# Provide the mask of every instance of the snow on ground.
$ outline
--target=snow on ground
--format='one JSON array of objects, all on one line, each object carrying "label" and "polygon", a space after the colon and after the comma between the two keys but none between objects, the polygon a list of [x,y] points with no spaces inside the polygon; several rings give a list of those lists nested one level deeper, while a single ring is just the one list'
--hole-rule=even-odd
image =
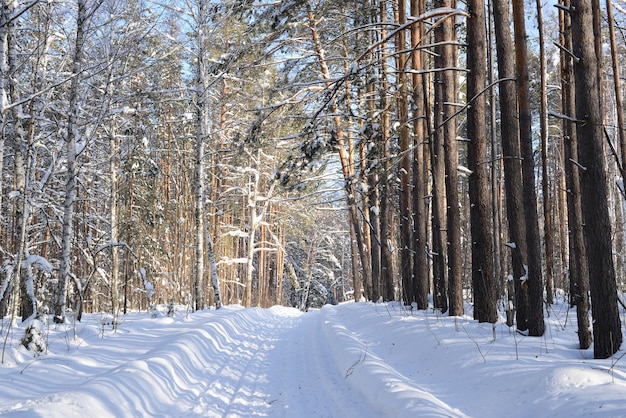
[{"label": "snow on ground", "polygon": [[[87,315],[80,324],[48,325],[45,335],[50,345],[47,353],[35,357],[18,344],[24,330],[19,326],[11,328],[0,372],[0,416],[19,417],[363,417],[575,417],[579,416],[626,417],[626,361],[621,350],[613,359],[593,360],[592,350],[577,350],[575,311],[562,304],[553,306],[548,319],[545,337],[524,337],[498,322],[494,330],[490,324],[480,324],[468,317],[452,318],[431,312],[410,310],[398,304],[348,303],[303,313],[292,308],[246,309],[231,306],[187,314],[182,308],[173,318],[144,312],[127,314],[115,332],[98,314]],[[4,343],[7,332],[7,318],[0,334]]]}]

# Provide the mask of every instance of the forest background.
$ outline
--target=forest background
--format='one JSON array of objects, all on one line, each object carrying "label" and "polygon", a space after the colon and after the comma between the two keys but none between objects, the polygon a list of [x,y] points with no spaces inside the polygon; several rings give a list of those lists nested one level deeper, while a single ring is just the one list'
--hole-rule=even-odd
[{"label": "forest background", "polygon": [[577,308],[581,349],[594,344],[594,356],[607,358],[619,349],[622,339],[618,292],[624,287],[625,258],[623,165],[626,155],[620,74],[626,40],[622,27],[626,6],[623,1],[480,1],[426,0],[284,1],[192,1],[180,2],[96,0],[56,1],[3,1],[0,13],[0,197],[1,317],[27,321],[46,314],[63,323],[70,314],[79,321],[83,312],[108,311],[116,315],[161,304],[187,304],[191,310],[234,303],[249,306],[291,305],[304,309],[347,300],[399,300],[417,309],[431,308],[454,316],[465,314],[463,300],[473,301],[473,316],[481,322],[497,322],[499,308],[508,324],[529,335],[542,336],[544,308],[561,288]]}]

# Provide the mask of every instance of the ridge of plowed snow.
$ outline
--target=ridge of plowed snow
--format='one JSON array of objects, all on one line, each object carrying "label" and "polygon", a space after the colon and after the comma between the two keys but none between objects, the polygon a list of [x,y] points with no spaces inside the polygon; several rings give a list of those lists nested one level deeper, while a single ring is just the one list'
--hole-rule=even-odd
[{"label": "ridge of plowed snow", "polygon": [[[381,414],[389,414],[389,416],[415,416],[419,414],[423,416],[466,417],[466,415],[452,407],[425,390],[420,389],[412,380],[390,365],[380,356],[375,352],[378,341],[366,340],[350,330],[345,322],[339,319],[336,310],[329,307],[322,308],[324,328],[324,334],[327,340],[334,341],[332,353],[337,367],[341,370],[345,370],[345,378],[362,397],[369,400],[370,406]],[[362,382],[378,381],[378,385],[363,385]]]}]

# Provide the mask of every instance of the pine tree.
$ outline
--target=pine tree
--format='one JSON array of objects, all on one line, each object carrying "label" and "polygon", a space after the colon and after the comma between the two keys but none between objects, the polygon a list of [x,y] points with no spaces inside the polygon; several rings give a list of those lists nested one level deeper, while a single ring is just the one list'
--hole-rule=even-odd
[{"label": "pine tree", "polygon": [[472,52],[467,58],[468,69],[467,92],[470,101],[467,120],[469,168],[471,172],[469,179],[471,235],[472,251],[472,286],[475,298],[474,309],[474,318],[480,322],[497,322],[496,293],[494,270],[494,248],[492,230],[492,211],[489,190],[489,175],[487,167],[487,154],[486,97],[484,93],[486,82],[486,61],[487,43],[485,29],[486,23],[484,2],[479,0],[471,0],[468,4],[469,17],[467,31],[467,43]]},{"label": "pine tree", "polygon": [[622,341],[621,323],[617,303],[616,279],[612,256],[611,229],[607,200],[607,186],[606,169],[603,154],[603,130],[600,97],[600,87],[598,83],[599,72],[597,52],[593,44],[586,41],[594,38],[595,30],[591,0],[571,0],[570,11],[572,18],[572,52],[578,59],[574,63],[576,110],[576,119],[581,122],[577,124],[578,156],[581,169],[580,174],[582,209],[590,282],[593,322],[594,358],[608,358],[620,349]]}]

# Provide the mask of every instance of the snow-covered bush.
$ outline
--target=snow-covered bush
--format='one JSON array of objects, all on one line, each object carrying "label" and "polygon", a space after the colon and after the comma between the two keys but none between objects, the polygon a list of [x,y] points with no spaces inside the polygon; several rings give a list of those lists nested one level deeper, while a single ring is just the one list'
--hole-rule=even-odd
[{"label": "snow-covered bush", "polygon": [[28,350],[34,353],[35,357],[46,351],[46,345],[47,347],[44,330],[44,326],[38,314],[30,323],[27,327],[23,338],[21,344]]}]

